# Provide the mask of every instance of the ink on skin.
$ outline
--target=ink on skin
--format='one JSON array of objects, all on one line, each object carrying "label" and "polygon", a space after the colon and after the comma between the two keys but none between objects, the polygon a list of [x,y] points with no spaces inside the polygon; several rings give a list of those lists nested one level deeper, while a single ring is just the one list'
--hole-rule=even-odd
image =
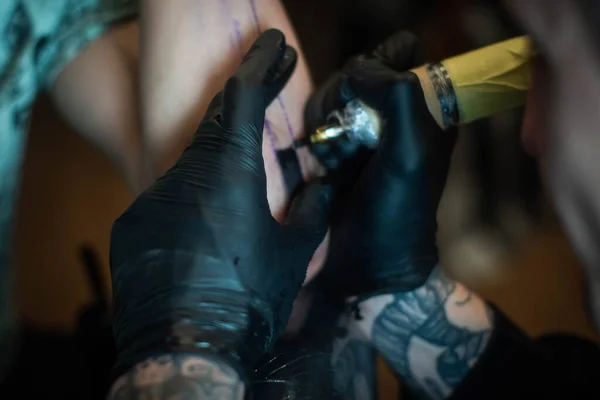
[{"label": "ink on skin", "polygon": [[240,52],[242,51],[241,47],[242,41],[242,35],[240,29],[240,23],[238,20],[234,19],[233,22],[235,33],[235,35],[237,42],[238,47]]},{"label": "ink on skin", "polygon": [[257,36],[259,36],[261,32],[261,30],[256,7],[255,0],[249,0],[249,1],[252,11]]},{"label": "ink on skin", "polygon": [[[234,31],[232,35],[232,42],[235,41],[235,45],[238,49],[241,54],[242,50],[242,37],[241,32],[239,27],[240,25],[239,21],[233,18],[230,4],[228,0],[222,0],[220,1],[223,17],[225,18],[229,18],[233,26]],[[270,126],[269,121],[265,120],[265,124],[264,129],[270,142],[270,146],[274,154],[277,156],[277,152],[275,146],[275,141],[274,134]],[[253,1],[251,1],[251,4],[253,11],[255,25],[257,28],[258,34],[260,34],[260,30],[258,27],[258,22],[255,7]]]},{"label": "ink on skin", "polygon": [[[293,129],[292,129],[288,114],[280,95],[278,95],[277,98],[279,104],[283,112],[286,123],[288,130],[292,143],[293,143],[295,139]],[[251,6],[255,27],[259,36],[262,30],[260,26],[255,3],[255,0],[248,0]]]},{"label": "ink on skin", "polygon": [[[289,194],[293,193],[294,191],[303,180],[302,172],[299,160],[294,145],[295,137],[288,114],[283,101],[278,94],[277,99],[278,103],[282,110],[286,124],[287,129],[292,143],[291,147],[279,150],[275,148],[275,135],[268,120],[265,120],[265,124],[264,128],[271,143],[271,146],[276,155],[281,171],[284,183]],[[256,7],[255,0],[249,0],[252,11],[257,36],[261,34],[261,29]]]},{"label": "ink on skin", "polygon": [[291,123],[284,104],[282,98],[281,100],[281,95],[278,95],[277,98],[279,104],[282,109],[286,123],[286,124],[292,143],[295,141],[295,137]]},{"label": "ink on skin", "polygon": [[230,36],[233,47],[237,47],[239,52],[241,53],[243,49],[242,48],[242,37],[240,29],[240,22],[234,18],[229,0],[220,0],[221,7],[221,11],[224,19],[231,19],[233,24],[234,32]]},{"label": "ink on skin", "polygon": [[270,142],[271,148],[275,155],[277,155],[277,151],[275,145],[275,134],[272,129],[270,123],[266,118],[264,124],[264,129]]}]

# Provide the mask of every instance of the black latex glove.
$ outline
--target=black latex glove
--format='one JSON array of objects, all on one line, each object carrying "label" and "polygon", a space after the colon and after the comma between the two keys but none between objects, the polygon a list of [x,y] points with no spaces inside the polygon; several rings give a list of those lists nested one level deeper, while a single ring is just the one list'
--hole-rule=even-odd
[{"label": "black latex glove", "polygon": [[436,242],[436,213],[445,183],[455,136],[454,132],[441,130],[428,111],[417,76],[407,70],[423,63],[416,38],[407,32],[394,35],[370,56],[360,56],[353,60],[308,101],[305,116],[309,132],[326,122],[329,114],[356,97],[380,113],[383,123],[383,131],[378,148],[372,152],[344,139],[316,146],[312,149],[329,169],[338,187],[331,226],[332,230],[328,258],[321,281],[344,296],[352,295],[367,296],[388,292],[409,291],[422,285],[438,261]]},{"label": "black latex glove", "polygon": [[308,263],[326,233],[330,188],[319,184],[311,185],[293,201],[284,226],[272,218],[266,196],[266,178],[262,154],[262,143],[265,109],[285,85],[293,70],[297,59],[296,52],[286,44],[282,32],[270,30],[260,36],[246,55],[234,76],[229,79],[222,94],[216,97],[188,147],[174,167],[138,198],[133,204],[113,225],[111,240],[111,268],[114,302],[114,332],[119,362],[117,369],[127,368],[151,354],[170,352],[203,352],[220,354],[247,367],[273,343],[285,328],[295,298],[304,279]]}]

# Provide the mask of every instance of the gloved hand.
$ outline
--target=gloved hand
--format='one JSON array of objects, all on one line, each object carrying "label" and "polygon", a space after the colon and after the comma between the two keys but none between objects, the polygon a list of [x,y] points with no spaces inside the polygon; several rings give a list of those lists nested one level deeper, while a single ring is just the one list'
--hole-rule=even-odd
[{"label": "gloved hand", "polygon": [[271,30],[263,33],[252,46],[234,76],[229,79],[222,94],[216,97],[188,147],[174,167],[142,194],[113,225],[111,240],[111,268],[114,302],[114,333],[118,355],[118,369],[127,368],[151,354],[170,352],[201,352],[219,354],[247,368],[274,342],[285,328],[295,298],[302,284],[310,259],[326,233],[330,188],[318,183],[308,187],[291,205],[286,221],[282,226],[272,218],[266,196],[266,179],[262,154],[262,135],[266,108],[281,90],[291,75],[297,59],[295,51],[286,44],[282,32]]},{"label": "gloved hand", "polygon": [[338,190],[334,201],[329,252],[321,281],[328,285],[327,290],[336,290],[342,295],[370,296],[388,292],[409,291],[422,285],[438,261],[436,242],[436,212],[444,188],[456,132],[441,130],[428,112],[421,87],[415,74],[405,71],[423,63],[416,38],[408,33],[399,33],[377,48],[372,56],[361,56],[350,61],[343,70],[330,81],[309,100],[305,112],[306,125],[310,132],[326,122],[328,115],[349,101],[357,98],[377,111],[382,118],[383,132],[377,149],[371,152],[344,139],[315,146],[313,150],[330,170]]}]

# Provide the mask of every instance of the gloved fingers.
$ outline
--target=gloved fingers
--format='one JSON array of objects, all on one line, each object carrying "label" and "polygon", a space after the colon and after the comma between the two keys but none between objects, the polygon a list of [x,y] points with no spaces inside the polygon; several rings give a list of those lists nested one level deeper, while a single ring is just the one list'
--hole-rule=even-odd
[{"label": "gloved fingers", "polygon": [[292,73],[297,61],[297,52],[291,47],[286,45],[285,35],[277,29],[269,29],[261,34],[245,55],[234,76],[247,84],[257,86],[270,88],[272,90],[267,98],[268,103],[272,102],[276,96],[284,87]]},{"label": "gloved fingers", "polygon": [[[418,77],[413,73],[408,71],[401,73],[393,70],[378,59],[357,58],[346,67],[349,86],[364,103],[381,113],[384,117],[384,124],[383,133],[377,149],[378,158],[385,166],[389,170],[396,174],[405,174],[420,169],[427,160],[431,153],[437,153],[452,136],[443,137],[446,133],[439,128],[428,110]],[[438,144],[437,140],[443,140]]]},{"label": "gloved fingers", "polygon": [[343,136],[333,140],[323,143],[316,143],[311,145],[311,151],[327,169],[329,171],[334,171],[339,170],[354,157],[361,148],[361,144],[355,141],[351,140],[346,136]]},{"label": "gloved fingers", "polygon": [[328,228],[329,217],[329,213],[333,195],[333,191],[332,186],[320,178],[309,183],[301,190],[299,194],[292,199],[287,215],[284,221],[284,229],[290,234],[294,235],[293,242],[300,242],[300,248],[308,249],[312,254],[324,238]]},{"label": "gloved fingers", "polygon": [[403,72],[421,65],[425,63],[424,55],[420,41],[413,33],[406,31],[402,31],[396,33],[378,46],[373,53],[374,58],[382,62],[397,72]]},{"label": "gloved fingers", "polygon": [[333,121],[331,121],[332,112],[343,109],[345,105],[356,97],[349,87],[347,81],[347,77],[342,73],[337,73],[310,96],[305,106],[304,113],[305,128],[310,135],[318,128]]},{"label": "gloved fingers", "polygon": [[225,86],[223,94],[221,112],[221,125],[226,129],[232,132],[246,130],[248,125],[252,126],[257,140],[261,140],[266,108],[280,92],[291,76],[297,60],[297,55],[294,49],[286,45],[284,36],[279,30],[271,29],[261,34],[244,57],[234,76],[229,79]]},{"label": "gloved fingers", "polygon": [[418,168],[418,163],[423,160],[423,144],[419,123],[425,118],[433,119],[429,114],[423,117],[422,112],[428,113],[424,98],[418,79],[414,73],[410,72],[398,73],[377,59],[358,58],[346,67],[349,85],[352,89],[363,102],[377,111],[384,117],[383,133],[377,149],[378,157],[388,168],[399,174],[407,172],[407,168]]},{"label": "gloved fingers", "polygon": [[411,72],[404,72],[391,88],[388,98],[388,107],[386,123],[386,128],[381,138],[377,151],[377,157],[387,170],[399,175],[410,174],[423,169],[424,165],[439,164],[443,169],[447,169],[456,137],[455,130],[444,131],[437,124],[428,110],[423,91],[418,77]]},{"label": "gloved fingers", "polygon": [[275,75],[270,85],[267,86],[266,104],[268,107],[281,92],[291,77],[296,67],[298,56],[296,50],[292,47],[286,45],[282,61],[278,68],[275,71]]},{"label": "gloved fingers", "polygon": [[377,160],[390,172],[398,176],[419,170],[427,159],[424,131],[429,132],[433,129],[442,130],[434,126],[422,126],[423,123],[436,123],[428,111],[418,77],[413,72],[396,72],[380,61],[375,59],[359,58],[347,66],[348,83],[351,88],[364,103],[379,112],[384,117],[382,134],[377,150]]},{"label": "gloved fingers", "polygon": [[428,111],[423,92],[418,79],[413,73],[407,72],[391,89],[388,100],[390,109],[386,114],[390,117],[386,120],[387,128],[381,138],[377,151],[378,158],[387,168],[397,174],[407,174],[421,169],[428,156],[429,149],[426,135],[433,130],[444,134]]},{"label": "gloved fingers", "polygon": [[388,97],[390,90],[400,75],[385,64],[376,59],[361,56],[353,59],[348,62],[344,69],[347,76],[347,83],[350,89],[359,99],[372,108],[378,111],[385,111],[385,106],[390,103]]}]

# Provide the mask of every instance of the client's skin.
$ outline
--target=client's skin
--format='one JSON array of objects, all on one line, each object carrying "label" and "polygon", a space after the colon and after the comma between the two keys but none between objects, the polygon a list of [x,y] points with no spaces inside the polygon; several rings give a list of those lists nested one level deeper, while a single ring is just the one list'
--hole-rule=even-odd
[{"label": "client's skin", "polygon": [[[282,93],[268,109],[264,133],[263,152],[268,185],[268,199],[273,215],[279,219],[284,215],[289,195],[275,151],[290,148],[293,139],[303,135],[303,106],[313,87],[298,41],[279,0],[180,0],[172,3],[159,0],[141,0],[141,18],[118,26],[91,45],[62,72],[50,92],[59,109],[82,135],[104,151],[119,167],[137,194],[176,161],[202,118],[211,100],[239,64],[244,53],[260,32],[270,28],[278,28],[285,34],[289,44],[299,51],[299,59],[294,75]],[[304,179],[315,177],[320,171],[319,165],[306,149],[296,151]],[[321,246],[310,265],[307,278],[312,277],[322,263],[326,246]]]}]

